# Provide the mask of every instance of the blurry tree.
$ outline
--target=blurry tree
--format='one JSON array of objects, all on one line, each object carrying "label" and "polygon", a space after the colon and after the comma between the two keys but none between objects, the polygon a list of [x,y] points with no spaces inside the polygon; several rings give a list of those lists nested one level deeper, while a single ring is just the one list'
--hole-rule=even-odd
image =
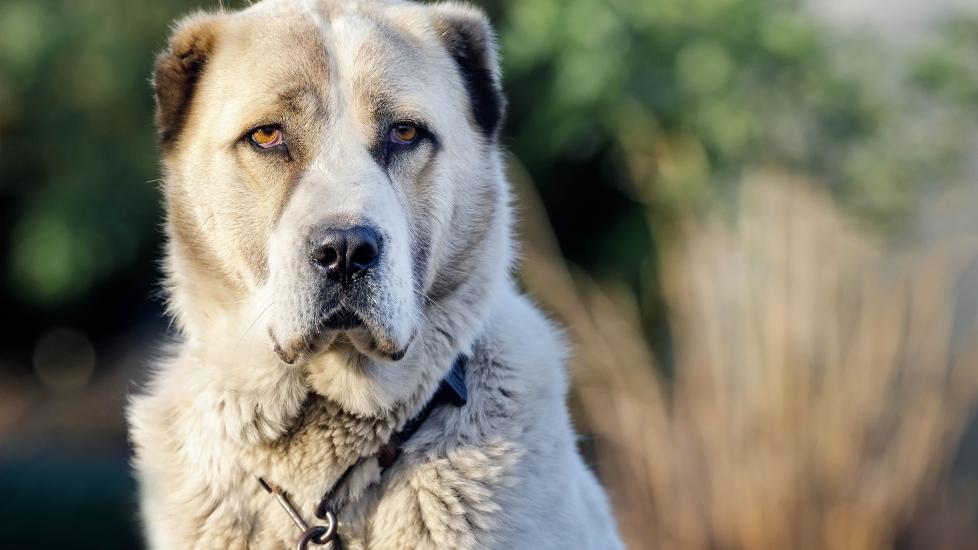
[{"label": "blurry tree", "polygon": [[111,333],[146,312],[158,247],[159,208],[155,181],[158,177],[149,78],[154,52],[165,43],[169,22],[194,4],[186,1],[168,2],[63,1],[7,0],[0,4],[0,229],[0,301],[7,315],[18,320],[4,335],[2,348],[19,362],[32,347],[38,331],[53,323],[71,322],[95,332]]},{"label": "blurry tree", "polygon": [[621,264],[622,245],[605,246],[601,241],[621,242],[615,223],[628,230],[636,224],[613,219],[630,211],[626,205],[611,211],[590,208],[610,189],[653,195],[663,210],[696,204],[724,191],[751,164],[775,164],[819,177],[860,213],[884,227],[908,212],[921,186],[960,179],[961,162],[976,150],[967,136],[976,130],[973,95],[975,55],[974,23],[957,19],[947,26],[940,47],[929,49],[924,68],[907,62],[865,36],[840,36],[821,25],[799,2],[778,0],[658,0],[650,3],[621,0],[535,0],[531,2],[496,0],[507,87],[513,98],[507,144],[527,168],[543,192],[554,218],[568,230],[557,229],[566,249],[603,266]]},{"label": "blurry tree", "polygon": [[894,50],[865,35],[840,35],[812,16],[801,2],[788,0],[660,0],[645,2],[622,0],[493,0],[491,7],[500,33],[506,89],[512,99],[506,144],[539,188],[564,254],[594,276],[628,281],[644,296],[643,316],[660,353],[666,345],[657,280],[658,248],[669,241],[674,216],[737,192],[743,170],[762,165],[808,175],[827,186],[852,212],[884,234],[900,234],[911,211],[938,186],[954,185],[973,178],[978,121],[975,97],[975,20],[955,19],[940,29],[934,43]]}]

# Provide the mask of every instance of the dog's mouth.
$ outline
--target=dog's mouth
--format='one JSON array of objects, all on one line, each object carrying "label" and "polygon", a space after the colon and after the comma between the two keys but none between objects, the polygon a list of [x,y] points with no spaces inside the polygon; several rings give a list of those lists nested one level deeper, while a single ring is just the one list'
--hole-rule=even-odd
[{"label": "dog's mouth", "polygon": [[329,315],[319,323],[322,331],[335,330],[346,330],[363,327],[365,323],[359,314],[345,307],[341,307]]},{"label": "dog's mouth", "polygon": [[307,333],[286,341],[280,341],[270,328],[269,332],[275,352],[284,363],[293,364],[302,357],[310,357],[336,346],[346,345],[351,346],[364,355],[371,355],[390,361],[397,361],[404,357],[413,340],[413,335],[402,348],[397,348],[390,339],[383,336],[383,332],[357,312],[345,306],[340,306],[329,312]]}]

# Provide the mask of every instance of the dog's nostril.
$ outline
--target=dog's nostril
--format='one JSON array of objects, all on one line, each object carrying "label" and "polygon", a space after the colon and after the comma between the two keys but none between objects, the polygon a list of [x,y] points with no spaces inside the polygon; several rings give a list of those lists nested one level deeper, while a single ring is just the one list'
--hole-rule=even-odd
[{"label": "dog's nostril", "polygon": [[372,266],[376,258],[376,248],[374,243],[367,243],[365,242],[356,247],[351,255],[351,264],[353,267],[368,268]]},{"label": "dog's nostril", "polygon": [[350,278],[364,273],[376,264],[379,251],[379,238],[375,230],[365,226],[355,226],[348,231],[347,246],[347,269]]},{"label": "dog's nostril", "polygon": [[313,253],[313,260],[317,263],[325,267],[328,267],[336,262],[338,255],[337,251],[333,247],[327,246],[322,247],[317,247]]},{"label": "dog's nostril", "polygon": [[341,282],[345,287],[356,277],[362,275],[377,264],[380,253],[380,238],[376,231],[366,226],[355,226],[345,229],[326,229],[317,233],[316,238],[317,243],[311,253],[311,261],[325,271],[330,279]]}]

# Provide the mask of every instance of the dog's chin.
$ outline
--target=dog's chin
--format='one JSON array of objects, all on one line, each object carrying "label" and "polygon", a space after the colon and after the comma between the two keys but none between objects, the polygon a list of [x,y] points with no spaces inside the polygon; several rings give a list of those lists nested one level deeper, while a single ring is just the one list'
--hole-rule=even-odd
[{"label": "dog's chin", "polygon": [[325,353],[336,352],[345,355],[350,355],[352,360],[367,358],[388,362],[397,362],[405,356],[413,341],[413,335],[402,345],[398,345],[392,331],[384,329],[382,325],[369,318],[347,309],[340,309],[320,321],[315,328],[282,343],[270,329],[270,334],[275,352],[284,363],[291,364],[307,362]]}]

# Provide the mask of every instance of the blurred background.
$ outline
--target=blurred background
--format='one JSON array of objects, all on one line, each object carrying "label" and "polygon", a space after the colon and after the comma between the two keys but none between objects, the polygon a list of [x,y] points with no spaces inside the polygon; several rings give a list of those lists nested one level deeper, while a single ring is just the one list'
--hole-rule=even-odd
[{"label": "blurred background", "polygon": [[[584,450],[610,492],[628,547],[694,549],[978,548],[978,0],[488,0],[481,2],[498,28],[510,108],[503,140],[518,201],[524,261],[520,276],[527,291],[565,327],[574,344],[572,404]],[[217,8],[217,1],[0,0],[0,534],[9,547],[140,548],[122,409],[168,332],[159,287],[160,211],[149,72],[173,19],[194,8]]]}]

